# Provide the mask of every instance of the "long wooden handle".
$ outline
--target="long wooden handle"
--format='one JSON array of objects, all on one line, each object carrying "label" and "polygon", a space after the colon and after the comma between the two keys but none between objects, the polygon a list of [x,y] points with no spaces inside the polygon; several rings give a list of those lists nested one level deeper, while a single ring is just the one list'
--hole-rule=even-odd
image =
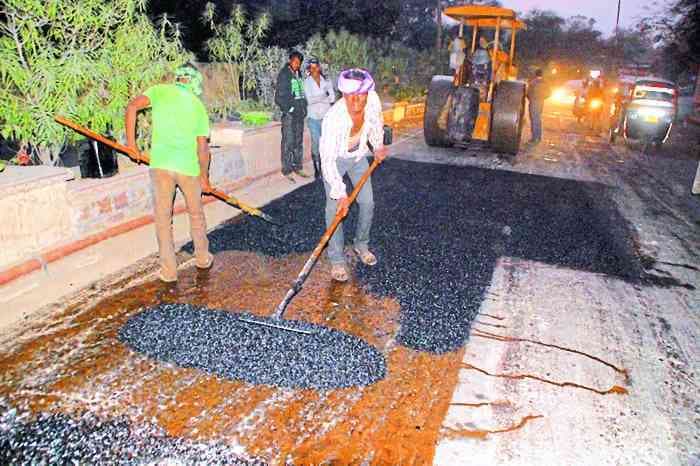
[{"label": "long wooden handle", "polygon": [[[279,304],[272,315],[273,319],[282,319],[287,306],[294,296],[301,290],[302,286],[326,245],[339,225],[343,220],[347,214],[339,212],[324,233],[319,242],[304,265],[301,271],[283,299]],[[350,205],[354,201],[366,182],[381,162],[375,156],[375,159],[356,184],[348,199]]]},{"label": "long wooden handle", "polygon": [[[330,240],[330,239],[339,225],[347,215],[347,212],[343,214],[339,212],[336,215],[331,225],[327,228],[313,252],[311,258],[315,261],[320,255],[323,249]],[[348,198],[350,204],[352,204],[356,198],[366,182],[381,162],[376,157],[372,163],[354,187],[353,190]]]},{"label": "long wooden handle", "polygon": [[126,155],[138,163],[144,163],[148,164],[150,160],[147,155],[143,154],[117,142],[117,141],[107,138],[98,133],[94,132],[89,129],[79,125],[61,116],[57,116],[53,119],[59,123],[73,130],[82,135],[106,145]]},{"label": "long wooden handle", "polygon": [[[149,163],[149,157],[145,154],[134,150],[111,139],[105,137],[89,129],[79,125],[63,117],[57,116],[54,119],[59,123],[70,128],[82,135],[106,145],[126,155],[138,163]],[[238,208],[251,215],[260,217],[269,222],[275,224],[280,224],[279,222],[255,207],[250,206],[242,202],[235,197],[227,194],[219,189],[213,188],[210,194],[231,205]]]}]

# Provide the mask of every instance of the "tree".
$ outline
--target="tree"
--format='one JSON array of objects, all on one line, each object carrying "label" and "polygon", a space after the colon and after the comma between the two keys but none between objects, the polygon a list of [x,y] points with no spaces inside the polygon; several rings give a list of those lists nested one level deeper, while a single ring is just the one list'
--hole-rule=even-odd
[{"label": "tree", "polygon": [[649,55],[653,48],[653,43],[651,39],[644,31],[638,30],[620,28],[615,36],[611,37],[608,41],[608,45],[611,50],[613,55],[620,61],[625,62],[634,62],[647,61]]},{"label": "tree", "polygon": [[75,140],[78,136],[54,122],[53,117],[58,114],[70,116],[102,133],[110,128],[118,134],[123,128],[123,111],[130,97],[164,76],[172,66],[183,63],[191,57],[181,48],[177,29],[165,19],[156,30],[145,13],[143,0],[5,0],[0,10],[0,64],[0,131],[4,138],[16,140],[44,163],[55,164],[59,162],[59,154],[66,141]]},{"label": "tree", "polygon": [[265,13],[261,14],[254,20],[249,20],[242,5],[234,5],[226,21],[222,23],[216,23],[215,5],[209,1],[205,7],[203,18],[213,32],[213,36],[207,41],[206,45],[210,60],[222,63],[227,70],[227,74],[232,81],[232,89],[238,92],[240,80],[240,91],[234,97],[232,104],[236,104],[240,101],[241,93],[245,99],[248,92],[255,88],[254,64],[261,53],[261,44],[270,26],[270,17]]},{"label": "tree", "polygon": [[655,44],[661,48],[659,64],[663,70],[667,72],[669,78],[675,79],[683,72],[688,70],[692,64],[700,64],[700,3],[696,0],[667,0],[663,8],[662,14],[657,13],[641,20],[637,25],[640,30],[651,35]]},{"label": "tree", "polygon": [[402,2],[401,0],[350,0],[342,3],[336,0],[268,0],[269,10],[272,15],[273,27],[267,43],[289,48],[305,42],[316,33],[325,34],[332,30],[347,30],[349,33],[380,37],[391,33],[398,17]]},{"label": "tree", "polygon": [[561,58],[560,48],[564,41],[564,32],[565,20],[552,11],[532,9],[523,19],[527,25],[527,29],[518,32],[516,41],[517,55],[522,63],[542,67],[552,60]]}]

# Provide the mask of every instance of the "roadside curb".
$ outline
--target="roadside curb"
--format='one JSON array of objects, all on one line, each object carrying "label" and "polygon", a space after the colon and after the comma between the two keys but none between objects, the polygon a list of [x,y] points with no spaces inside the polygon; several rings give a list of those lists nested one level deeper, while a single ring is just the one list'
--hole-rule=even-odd
[{"label": "roadside curb", "polygon": [[[154,223],[154,215],[145,215],[106,229],[102,231],[48,250],[41,253],[37,256],[21,263],[0,271],[0,286],[10,283],[24,276],[43,268],[48,264],[106,240],[129,232],[139,228]],[[275,170],[253,177],[247,177],[219,188],[229,193],[246,187],[257,181],[275,175],[279,170]],[[174,205],[173,216],[179,215],[187,211],[183,202]],[[216,202],[223,202],[211,196],[207,196],[203,201],[204,206]]]}]

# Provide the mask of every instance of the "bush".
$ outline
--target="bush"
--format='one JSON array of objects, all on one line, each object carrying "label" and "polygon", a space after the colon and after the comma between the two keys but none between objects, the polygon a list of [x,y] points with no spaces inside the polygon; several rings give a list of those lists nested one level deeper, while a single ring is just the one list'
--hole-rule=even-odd
[{"label": "bush", "polygon": [[230,82],[229,88],[234,92],[210,103],[210,111],[224,118],[240,101],[242,95],[245,99],[256,87],[257,82],[256,73],[256,64],[261,58],[261,42],[270,26],[270,16],[264,13],[253,20],[248,20],[244,8],[240,5],[233,5],[228,20],[222,23],[217,23],[215,15],[215,5],[210,2],[205,5],[203,19],[209,24],[214,36],[206,42],[210,61],[221,63]]},{"label": "bush", "polygon": [[261,51],[254,65],[256,81],[256,93],[259,100],[266,108],[275,108],[274,98],[275,94],[275,88],[277,76],[280,70],[288,60],[288,53],[279,47],[267,47]]},{"label": "bush", "polygon": [[397,101],[404,101],[413,102],[422,101],[427,93],[427,87],[422,85],[411,84],[409,85],[395,86],[391,88],[389,94]]},{"label": "bush", "polygon": [[[378,91],[387,86],[390,95],[398,100],[414,100],[423,99],[433,75],[447,73],[448,57],[446,50],[438,53],[432,50],[420,51],[407,47],[400,43],[379,39],[370,39],[342,30],[338,32],[332,31],[325,35],[315,34],[304,44],[294,47],[304,54],[305,58],[316,57],[324,66],[324,72],[335,85],[340,70],[351,67],[360,67],[369,69],[375,79]],[[274,94],[277,75],[279,71],[288,61],[288,52],[278,47],[268,47],[262,51],[255,65],[256,91],[258,98],[268,108],[274,108]]]},{"label": "bush", "polygon": [[2,10],[3,18],[0,22],[0,123],[2,137],[16,140],[45,164],[57,164],[60,160],[58,156],[65,143],[77,140],[80,136],[54,122],[53,117],[60,114],[74,119],[101,133],[110,129],[117,134],[123,133],[124,109],[130,97],[163,78],[170,69],[187,61],[192,57],[181,48],[178,30],[164,17],[158,29],[154,27],[144,11],[144,3],[137,0],[54,0],[47,2],[31,0],[4,0]]},{"label": "bush", "polygon": [[272,116],[270,112],[258,111],[250,111],[246,112],[241,112],[241,120],[245,126],[264,126],[272,120]]}]

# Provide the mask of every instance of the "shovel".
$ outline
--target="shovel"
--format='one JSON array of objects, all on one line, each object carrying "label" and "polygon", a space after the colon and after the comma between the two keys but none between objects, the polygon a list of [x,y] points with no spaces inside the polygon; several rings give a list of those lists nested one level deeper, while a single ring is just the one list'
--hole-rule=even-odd
[{"label": "shovel", "polygon": [[[138,163],[144,163],[148,164],[149,160],[147,156],[117,142],[103,136],[60,116],[56,116],[55,121],[67,127],[72,129],[82,135],[106,145],[126,155],[130,158]],[[209,194],[237,208],[250,215],[259,217],[268,222],[275,225],[281,225],[281,223],[258,209],[244,203],[235,197],[228,195],[224,192],[216,188],[212,188]]]}]

